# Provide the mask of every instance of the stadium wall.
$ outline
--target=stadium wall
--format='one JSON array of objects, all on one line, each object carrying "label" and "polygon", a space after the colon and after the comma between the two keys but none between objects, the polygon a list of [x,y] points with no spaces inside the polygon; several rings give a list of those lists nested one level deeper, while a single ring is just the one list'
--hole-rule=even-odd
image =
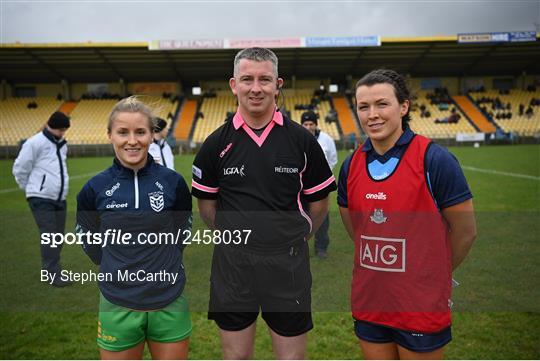
[{"label": "stadium wall", "polygon": [[35,88],[37,97],[56,97],[58,93],[62,94],[62,85],[59,83],[16,83],[18,84],[9,85],[1,88],[2,94],[0,95],[2,100],[8,97],[15,97],[15,88],[25,88],[23,87]]},{"label": "stadium wall", "polygon": [[[458,94],[459,90],[459,79],[450,77],[435,77],[431,78],[411,78],[411,86],[414,91],[422,90],[422,82],[437,81],[442,85],[440,86],[447,88],[450,94]],[[429,90],[428,88],[424,90]]]},{"label": "stadium wall", "polygon": [[142,95],[140,94],[151,95],[155,95],[160,96],[164,93],[180,94],[181,84],[174,82],[132,82],[127,84],[127,89],[128,93],[133,94]]},{"label": "stadium wall", "polygon": [[291,79],[287,79],[285,80],[290,82],[289,83],[285,82],[285,88],[289,88],[293,86],[294,84],[294,88],[299,89],[312,89],[314,90],[319,88],[321,80],[325,83],[325,79],[317,79],[313,80],[305,79],[295,79],[293,85],[293,80]]},{"label": "stadium wall", "polygon": [[[70,83],[71,93],[71,98],[75,100],[79,100],[83,94],[88,93],[88,87],[89,83]],[[107,85],[107,92],[111,94],[121,94],[121,86],[119,82],[113,82],[109,83],[102,83]],[[98,83],[100,82],[95,82]]]},{"label": "stadium wall", "polygon": [[[299,79],[285,78],[284,90],[290,90],[294,88],[299,89],[312,89],[314,90],[319,88],[321,81],[326,85],[330,84],[330,78],[314,79]],[[228,80],[221,81],[201,81],[200,84],[203,92],[213,89],[217,91],[229,91],[230,89],[228,82]]]}]

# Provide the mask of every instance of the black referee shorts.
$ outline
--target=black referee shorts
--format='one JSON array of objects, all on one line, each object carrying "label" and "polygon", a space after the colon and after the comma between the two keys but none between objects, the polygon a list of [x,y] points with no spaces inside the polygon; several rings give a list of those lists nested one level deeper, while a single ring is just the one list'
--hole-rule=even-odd
[{"label": "black referee shorts", "polygon": [[254,253],[244,248],[232,246],[215,246],[212,265],[210,299],[208,318],[214,320],[221,329],[231,331],[238,331],[246,328],[256,321],[260,310],[265,321],[272,330],[282,336],[295,336],[305,333],[313,328],[311,313],[311,288],[312,280],[309,264],[308,244],[304,242],[297,246],[292,246],[282,253],[273,255]]}]

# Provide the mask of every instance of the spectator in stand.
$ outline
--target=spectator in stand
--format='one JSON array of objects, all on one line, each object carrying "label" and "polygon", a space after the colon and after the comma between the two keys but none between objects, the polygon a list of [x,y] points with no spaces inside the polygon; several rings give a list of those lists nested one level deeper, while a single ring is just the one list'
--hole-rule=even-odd
[{"label": "spectator in stand", "polygon": [[528,118],[531,118],[532,117],[534,113],[533,110],[531,106],[530,105],[527,109],[526,114]]},{"label": "spectator in stand", "polygon": [[333,123],[337,123],[337,113],[334,109],[330,109],[326,117],[325,118],[325,122],[329,124]]},{"label": "spectator in stand", "polygon": [[448,123],[454,124],[458,123],[459,119],[461,118],[460,114],[456,113],[452,113],[448,118]]},{"label": "spectator in stand", "polygon": [[521,102],[519,105],[519,115],[522,116],[523,116],[525,107]]}]

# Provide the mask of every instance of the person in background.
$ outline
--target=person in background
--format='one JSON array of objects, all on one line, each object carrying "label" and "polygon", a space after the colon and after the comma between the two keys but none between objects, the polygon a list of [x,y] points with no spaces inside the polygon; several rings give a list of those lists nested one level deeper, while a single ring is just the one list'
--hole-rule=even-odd
[{"label": "person in background", "polygon": [[410,118],[411,94],[404,77],[394,71],[384,69],[371,71],[356,83],[356,110],[363,129],[368,138],[364,144],[345,160],[341,167],[338,190],[338,202],[343,223],[355,245],[351,301],[355,332],[360,342],[365,359],[442,359],[444,346],[451,341],[451,297],[452,273],[466,257],[476,236],[476,225],[471,194],[462,170],[456,158],[444,148],[419,135],[413,133],[408,124]]},{"label": "person in background", "polygon": [[160,118],[156,118],[156,123],[154,131],[154,139],[152,144],[150,144],[149,151],[150,155],[153,157],[155,162],[168,168],[175,171],[174,162],[174,156],[172,152],[170,145],[166,142],[167,130],[167,123],[164,119]]},{"label": "person in background", "polygon": [[[30,138],[24,143],[21,150],[14,163],[12,172],[19,187],[25,191],[26,197],[40,233],[64,233],[66,218],[68,186],[69,179],[66,160],[67,156],[67,143],[64,136],[70,125],[70,119],[64,113],[57,111],[52,114],[43,130]],[[60,274],[61,270],[60,257],[62,246],[53,247],[40,241],[41,253],[42,272],[47,270],[48,278],[53,281],[48,283],[56,287],[69,286],[71,282],[60,280]]]},{"label": "person in background", "polygon": [[[329,135],[318,128],[318,115],[312,111],[306,111],[301,116],[301,124],[316,138],[324,153],[327,163],[332,171],[338,161],[337,152],[334,140]],[[329,214],[327,213],[325,218],[319,229],[315,234],[315,251],[316,255],[319,259],[323,259],[327,258],[328,246],[330,242],[328,233],[329,229]]]}]

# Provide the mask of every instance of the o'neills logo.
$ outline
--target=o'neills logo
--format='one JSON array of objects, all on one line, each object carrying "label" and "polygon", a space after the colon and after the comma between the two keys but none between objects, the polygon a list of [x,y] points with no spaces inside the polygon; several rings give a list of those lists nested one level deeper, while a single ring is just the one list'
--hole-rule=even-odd
[{"label": "o'neills logo", "polygon": [[128,203],[117,203],[114,201],[111,203],[106,205],[106,208],[109,209],[115,209],[126,208],[128,207]]},{"label": "o'neills logo", "polygon": [[232,142],[228,144],[224,150],[220,153],[219,157],[222,158],[224,157],[226,153],[230,150],[232,146]]},{"label": "o'neills logo", "polygon": [[299,169],[297,168],[292,168],[280,166],[279,167],[275,167],[275,173],[285,173],[294,174],[299,172]]},{"label": "o'neills logo", "polygon": [[116,190],[120,187],[120,183],[119,182],[117,183],[110,189],[105,192],[106,195],[110,197],[111,196],[113,195]]},{"label": "o'neills logo", "polygon": [[382,200],[386,200],[387,198],[386,194],[382,192],[379,192],[375,194],[373,193],[369,193],[365,195],[365,198],[368,199]]}]

